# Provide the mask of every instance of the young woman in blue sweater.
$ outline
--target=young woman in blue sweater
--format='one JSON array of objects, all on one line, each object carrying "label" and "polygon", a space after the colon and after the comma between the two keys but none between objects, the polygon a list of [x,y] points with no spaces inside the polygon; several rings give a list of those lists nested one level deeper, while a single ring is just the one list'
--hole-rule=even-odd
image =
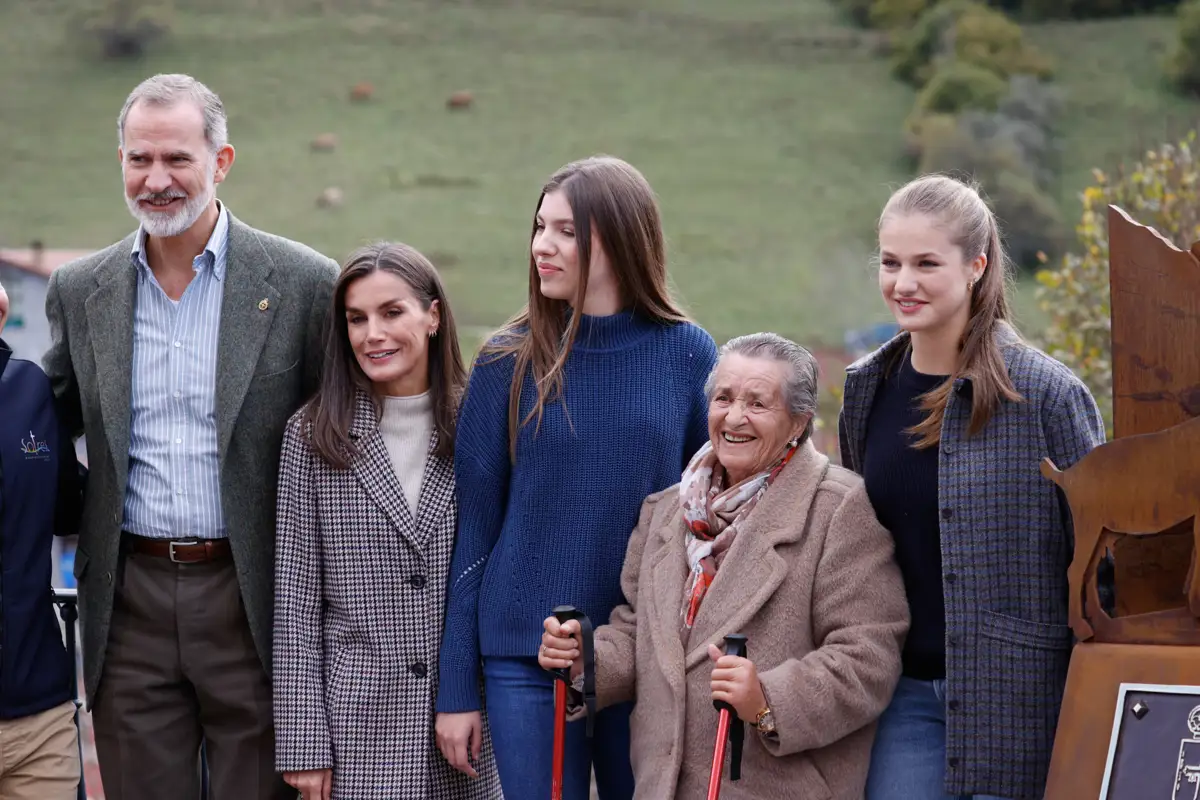
[{"label": "young woman in blue sweater", "polygon": [[[452,564],[439,676],[437,739],[449,763],[472,775],[480,747],[484,698],[503,791],[510,799],[548,796],[551,775],[554,686],[536,661],[544,618],[555,605],[572,604],[600,625],[623,600],[619,580],[627,543],[644,497],[677,483],[679,473],[707,437],[707,405],[702,387],[716,359],[715,342],[677,307],[668,290],[663,236],[656,198],[643,176],[629,164],[608,156],[570,163],[552,176],[538,200],[531,238],[528,304],[484,346],[473,368],[459,418],[455,459],[460,508],[459,534]],[[586,800],[593,763],[601,800],[628,800],[634,792],[629,757],[629,703],[599,712],[591,740],[578,722],[569,725],[564,780],[566,800]]]}]

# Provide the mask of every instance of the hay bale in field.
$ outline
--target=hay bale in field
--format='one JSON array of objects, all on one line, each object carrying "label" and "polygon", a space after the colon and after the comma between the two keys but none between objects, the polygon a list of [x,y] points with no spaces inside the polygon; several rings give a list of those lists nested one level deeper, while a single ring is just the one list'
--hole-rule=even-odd
[{"label": "hay bale in field", "polygon": [[451,110],[462,110],[470,108],[473,102],[473,96],[472,92],[464,90],[453,92],[446,101],[447,108]]},{"label": "hay bale in field", "polygon": [[344,205],[344,193],[339,187],[328,187],[321,192],[316,201],[318,208],[336,208]]},{"label": "hay bale in field", "polygon": [[338,142],[337,136],[333,133],[328,132],[319,135],[312,140],[310,144],[311,150],[315,152],[332,152],[337,148]]}]

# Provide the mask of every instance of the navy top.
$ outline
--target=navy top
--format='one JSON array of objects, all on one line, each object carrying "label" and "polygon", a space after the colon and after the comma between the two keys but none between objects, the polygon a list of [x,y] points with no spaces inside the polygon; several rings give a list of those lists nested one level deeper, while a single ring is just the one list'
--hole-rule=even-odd
[{"label": "navy top", "polygon": [[[603,624],[623,598],[619,581],[627,546],[645,497],[679,482],[683,467],[707,439],[707,403],[703,388],[716,359],[716,345],[705,331],[691,323],[661,324],[629,311],[610,316],[582,318],[579,334],[565,365],[564,400],[547,403],[539,429],[535,419],[519,430],[516,464],[509,462],[508,401],[515,357],[481,356],[474,366],[458,420],[455,461],[459,508],[459,531],[450,576],[437,708],[442,713],[480,710],[479,665],[481,656],[533,656],[539,647],[543,621],[555,606],[570,603],[588,615],[595,625]],[[521,419],[531,410],[536,395],[531,372],[525,378],[520,407]]]},{"label": "navy top", "polygon": [[76,534],[81,507],[82,481],[71,438],[57,421],[49,379],[35,363],[13,358],[11,349],[0,340],[0,626],[0,719],[12,719],[39,713],[71,699],[76,694],[70,684],[67,657],[52,602],[51,565],[52,535]]},{"label": "navy top", "polygon": [[880,522],[892,533],[895,543],[895,557],[903,575],[912,623],[902,653],[903,675],[924,681],[945,678],[945,606],[943,597],[941,539],[938,515],[938,447],[917,450],[911,446],[918,438],[904,431],[923,421],[925,414],[919,407],[919,398],[945,381],[948,377],[918,373],[911,365],[911,353],[906,353],[898,370],[886,376],[880,383],[868,418],[863,476],[868,495]]}]

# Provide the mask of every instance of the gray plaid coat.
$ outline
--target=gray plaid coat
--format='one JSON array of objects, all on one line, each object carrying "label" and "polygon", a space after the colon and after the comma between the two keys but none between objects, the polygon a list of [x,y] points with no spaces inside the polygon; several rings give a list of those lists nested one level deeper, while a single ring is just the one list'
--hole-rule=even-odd
[{"label": "gray plaid coat", "polygon": [[439,646],[442,635],[446,585],[457,522],[453,462],[433,456],[438,434],[433,434],[416,515],[408,507],[377,426],[376,411],[365,393],[359,393],[351,436],[361,450],[348,470],[333,470],[310,449],[298,413],[290,420],[284,437],[279,476],[273,680],[277,770],[286,771],[332,768],[334,800],[489,800],[502,797],[487,729],[476,781],[453,770],[435,747],[434,725]]},{"label": "gray plaid coat", "polygon": [[[1067,367],[1021,341],[1011,328],[1003,324],[997,334],[1010,378],[1024,402],[1004,402],[981,433],[966,438],[971,408],[971,379],[958,378],[947,407],[939,451],[938,486],[946,622],[947,730],[945,791],[950,795],[986,794],[1009,798],[1042,798],[1073,640],[1067,621],[1068,569],[1074,546],[1068,506],[1056,487],[1039,474],[1039,460],[1046,455],[1064,470],[1104,440],[1104,426],[1095,402],[1084,385]],[[843,464],[861,475],[865,453],[866,425],[877,388],[892,358],[909,343],[905,333],[848,367],[839,433]]]}]

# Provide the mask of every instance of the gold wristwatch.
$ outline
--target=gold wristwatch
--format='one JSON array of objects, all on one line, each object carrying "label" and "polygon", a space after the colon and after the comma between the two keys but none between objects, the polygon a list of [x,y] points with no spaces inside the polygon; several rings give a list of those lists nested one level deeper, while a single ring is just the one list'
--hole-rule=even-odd
[{"label": "gold wristwatch", "polygon": [[776,728],[772,710],[768,705],[758,712],[755,723],[757,729],[763,736],[770,736],[776,733]]}]

